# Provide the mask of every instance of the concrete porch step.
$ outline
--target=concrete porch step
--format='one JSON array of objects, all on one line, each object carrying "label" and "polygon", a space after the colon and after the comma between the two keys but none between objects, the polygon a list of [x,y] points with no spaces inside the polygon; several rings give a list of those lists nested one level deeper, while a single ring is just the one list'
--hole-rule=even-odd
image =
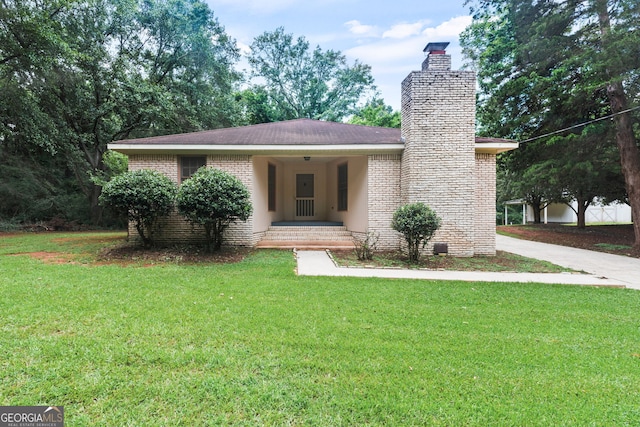
[{"label": "concrete porch step", "polygon": [[283,240],[298,241],[302,240],[306,241],[311,240],[351,240],[352,236],[351,232],[347,231],[345,226],[325,227],[301,227],[297,226],[291,227],[279,227],[270,227],[266,232],[263,240]]},{"label": "concrete porch step", "polygon": [[349,250],[354,249],[354,245],[352,241],[332,241],[328,240],[322,241],[309,241],[299,240],[295,241],[275,240],[261,240],[256,246],[257,248],[286,249],[311,250],[321,250],[325,249],[342,250]]},{"label": "concrete porch step", "polygon": [[265,233],[264,237],[256,246],[260,248],[287,248],[310,249],[323,249],[327,248],[336,249],[353,249],[352,234],[343,226],[271,226]]}]

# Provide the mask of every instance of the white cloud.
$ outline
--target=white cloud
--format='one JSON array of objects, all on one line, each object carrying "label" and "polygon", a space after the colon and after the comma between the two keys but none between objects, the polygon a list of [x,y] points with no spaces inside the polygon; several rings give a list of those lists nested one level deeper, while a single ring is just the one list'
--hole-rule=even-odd
[{"label": "white cloud", "polygon": [[420,45],[425,43],[415,38],[396,41],[380,40],[367,44],[360,45],[345,51],[346,56],[360,59],[363,62],[371,65],[376,64],[393,62],[413,56],[418,52],[420,55],[422,48]]},{"label": "white cloud", "polygon": [[222,5],[226,6],[230,6],[240,10],[246,11],[252,14],[269,14],[286,9],[299,2],[299,0],[271,0],[267,1],[263,0],[208,0],[210,7],[215,11],[217,7]]},{"label": "white cloud", "polygon": [[[390,63],[405,60],[413,60],[422,54],[422,50],[428,42],[451,41],[449,50],[457,49],[459,42],[459,35],[471,22],[471,16],[460,16],[449,20],[435,27],[421,28],[425,25],[421,22],[406,25],[410,26],[402,29],[395,25],[381,37],[364,44],[345,50],[345,54],[353,58],[359,58],[363,63],[374,64]],[[384,35],[394,30],[394,37]],[[400,38],[401,34],[405,34],[404,38]]]},{"label": "white cloud", "polygon": [[457,40],[461,32],[472,23],[472,16],[459,16],[446,21],[434,28],[427,28],[421,32],[425,36],[430,40],[437,41],[436,39],[450,39],[455,38]]},{"label": "white cloud", "polygon": [[[352,60],[357,59],[366,64],[371,65],[372,73],[379,88],[384,95],[385,102],[398,110],[400,105],[400,94],[399,85],[406,75],[413,70],[419,70],[424,57],[423,48],[430,42],[451,42],[446,52],[452,56],[452,69],[459,69],[462,65],[462,55],[459,43],[459,35],[471,22],[471,16],[459,16],[451,19],[435,27],[426,27],[424,21],[409,24],[405,27],[393,26],[387,33],[395,30],[395,38],[388,35],[373,39],[368,39],[367,42],[344,50],[345,55]],[[400,34],[404,34],[404,38],[400,38]]]},{"label": "white cloud", "polygon": [[355,35],[360,36],[364,36],[373,37],[378,35],[378,31],[377,27],[360,23],[360,21],[356,20],[352,20],[345,23],[344,25],[348,28],[349,32]]},{"label": "white cloud", "polygon": [[249,45],[240,41],[236,40],[236,47],[241,51],[239,52],[243,55],[247,55],[251,53],[251,49]]},{"label": "white cloud", "polygon": [[419,34],[421,30],[426,23],[425,21],[420,21],[413,23],[403,23],[394,25],[388,30],[383,33],[382,37],[385,38],[402,39]]}]

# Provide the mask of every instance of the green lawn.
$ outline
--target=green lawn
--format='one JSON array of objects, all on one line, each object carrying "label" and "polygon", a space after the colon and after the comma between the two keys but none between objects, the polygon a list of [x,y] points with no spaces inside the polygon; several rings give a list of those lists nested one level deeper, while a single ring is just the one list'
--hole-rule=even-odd
[{"label": "green lawn", "polygon": [[[61,234],[0,237],[0,405],[64,405],[67,426],[338,425],[611,426],[640,425],[640,292],[621,289],[563,286],[342,278],[296,277],[293,254],[283,251],[256,251],[239,264],[99,265],[91,261],[82,242],[91,240],[90,251],[120,239],[121,235]],[[78,262],[47,263],[15,252],[56,251],[74,252]]]}]

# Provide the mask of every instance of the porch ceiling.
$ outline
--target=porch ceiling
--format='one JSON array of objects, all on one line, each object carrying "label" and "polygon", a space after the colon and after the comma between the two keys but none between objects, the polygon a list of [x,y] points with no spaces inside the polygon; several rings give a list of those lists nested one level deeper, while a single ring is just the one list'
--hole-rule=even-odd
[{"label": "porch ceiling", "polygon": [[[348,157],[358,157],[353,155],[333,156],[324,156],[320,155],[310,156],[305,156],[297,155],[295,156],[264,156],[278,161],[284,163],[327,163],[333,161],[337,158]],[[304,158],[306,157],[310,158],[307,160]]]}]

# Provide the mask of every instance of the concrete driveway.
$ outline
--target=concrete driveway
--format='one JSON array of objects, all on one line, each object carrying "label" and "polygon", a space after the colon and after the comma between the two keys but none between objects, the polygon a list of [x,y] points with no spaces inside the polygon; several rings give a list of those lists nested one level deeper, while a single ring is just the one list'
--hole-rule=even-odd
[{"label": "concrete driveway", "polygon": [[640,259],[568,247],[518,239],[505,236],[497,235],[497,250],[508,252],[531,258],[543,260],[568,268],[589,273],[593,275],[623,283],[626,287],[640,290]]}]

